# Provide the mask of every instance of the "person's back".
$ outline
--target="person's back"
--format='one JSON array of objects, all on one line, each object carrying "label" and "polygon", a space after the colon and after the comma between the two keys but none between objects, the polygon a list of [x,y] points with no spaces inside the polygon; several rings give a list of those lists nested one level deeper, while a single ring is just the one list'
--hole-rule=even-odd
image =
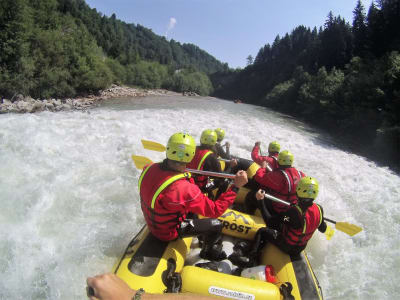
[{"label": "person's back", "polygon": [[[297,184],[301,178],[306,175],[292,166],[293,162],[293,154],[286,150],[279,153],[278,160],[279,168],[269,173],[264,167],[259,169],[254,176],[254,180],[261,185],[261,187],[273,195],[291,204],[295,204],[297,200],[296,191]],[[275,214],[287,210],[289,206],[271,201],[270,206]]]},{"label": "person's back", "polygon": [[[202,132],[200,140],[201,145],[196,147],[195,154],[191,162],[187,163],[187,168],[191,169],[208,171],[217,172],[221,172],[221,166],[215,153],[215,146],[217,139],[217,135],[215,131],[208,129]],[[206,186],[208,182],[208,176],[196,175],[194,177],[195,182],[200,188],[204,192],[206,192]],[[222,180],[216,180],[216,185],[217,187]]]},{"label": "person's back", "polygon": [[[217,218],[235,201],[237,190],[247,182],[247,176],[245,171],[239,171],[234,178],[234,184],[214,201],[205,196],[198,187],[189,178],[190,174],[185,174],[186,166],[193,159],[196,147],[193,137],[184,133],[177,133],[171,136],[167,144],[166,159],[161,163],[151,164],[145,167],[139,179],[139,190],[142,210],[147,224],[151,233],[160,240],[169,241],[188,236],[196,236],[201,234],[205,236],[200,256],[214,260],[224,259],[225,255],[217,241],[222,229],[222,223],[216,219],[198,219],[192,214],[200,214],[206,217]],[[193,219],[187,219],[190,214]]]},{"label": "person's back", "polygon": [[262,165],[264,161],[266,161],[270,167],[271,170],[275,170],[275,169],[279,168],[278,160],[279,150],[280,152],[280,147],[279,143],[275,141],[271,142],[270,143],[268,147],[268,156],[262,156],[260,153],[260,146],[261,142],[257,141],[259,142],[256,142],[252,150],[251,155],[252,160],[261,166]]},{"label": "person's back", "polygon": [[313,202],[317,196],[319,188],[318,183],[313,177],[304,177],[300,180],[296,190],[296,195],[298,198],[298,203],[285,212],[281,213],[276,219],[278,219],[281,226],[277,226],[277,221],[270,220],[271,228],[276,229],[281,231],[276,240],[278,246],[285,252],[292,255],[298,254],[306,248],[307,244],[317,229],[321,232],[326,232],[327,226],[323,219],[323,210],[321,206]]},{"label": "person's back", "polygon": [[[216,154],[220,157],[224,159],[231,159],[230,150],[230,146],[229,142],[226,142],[223,146],[222,144],[222,140],[223,140],[225,136],[225,132],[223,129],[219,128],[215,129],[215,131],[217,134],[217,142],[215,145]],[[225,147],[226,149],[226,151],[222,148]]]},{"label": "person's back", "polygon": [[303,177],[299,182],[296,189],[296,195],[298,199],[298,203],[289,207],[286,211],[280,212],[279,214],[271,215],[265,204],[265,193],[262,189],[257,192],[256,196],[264,221],[268,227],[262,227],[257,232],[250,250],[247,256],[242,253],[233,254],[229,256],[230,261],[240,267],[250,267],[257,264],[257,258],[260,250],[268,243],[272,243],[277,246],[280,250],[292,256],[296,256],[306,248],[307,244],[317,229],[321,232],[326,232],[328,227],[324,220],[323,210],[321,206],[313,202],[318,194],[319,187],[316,179],[309,177]]},{"label": "person's back", "polygon": [[[164,162],[151,165],[146,172],[140,186],[141,206],[146,222],[149,226],[150,231],[159,239],[169,241],[178,237],[177,227],[181,220],[186,218],[187,214],[190,212],[213,218],[219,217],[234,201],[236,194],[232,192],[228,192],[221,195],[215,202],[203,195],[198,186],[194,184],[192,180],[185,176],[181,173],[170,169],[166,159]],[[167,181],[175,176],[180,176],[175,181],[171,183],[160,193],[156,195],[158,189]]]}]

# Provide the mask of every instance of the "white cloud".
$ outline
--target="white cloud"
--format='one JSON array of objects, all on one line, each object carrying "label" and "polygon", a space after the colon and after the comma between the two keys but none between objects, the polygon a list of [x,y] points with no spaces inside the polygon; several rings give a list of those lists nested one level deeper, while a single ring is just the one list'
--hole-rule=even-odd
[{"label": "white cloud", "polygon": [[167,37],[170,32],[172,31],[175,26],[177,22],[176,18],[172,17],[171,17],[169,21],[165,35]]}]

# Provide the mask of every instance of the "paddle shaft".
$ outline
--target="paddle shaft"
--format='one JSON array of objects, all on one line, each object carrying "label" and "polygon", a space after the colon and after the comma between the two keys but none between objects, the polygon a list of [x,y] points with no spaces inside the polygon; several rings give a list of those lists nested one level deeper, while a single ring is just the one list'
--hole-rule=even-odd
[{"label": "paddle shaft", "polygon": [[329,219],[324,217],[324,220],[334,224],[338,223],[336,221],[332,220]]},{"label": "paddle shaft", "polygon": [[208,171],[191,169],[186,169],[185,172],[188,172],[201,175],[215,177],[223,178],[234,179],[236,175],[223,173]]},{"label": "paddle shaft", "polygon": [[[186,169],[187,172],[191,172],[191,173],[203,175],[208,176],[225,178],[234,179],[236,175],[222,173],[207,171],[200,170]],[[289,206],[290,206],[290,203],[266,193],[265,192],[264,196],[269,199],[276,202]],[[324,217],[324,220],[331,223],[336,224],[336,221],[332,220],[329,219]]]},{"label": "paddle shaft", "polygon": [[[201,170],[187,169],[184,171],[192,173],[197,174],[208,176],[224,178],[233,179],[235,178],[235,175],[231,174],[222,173],[207,171]],[[263,195],[267,198],[285,205],[290,206],[290,204],[289,203],[285,201],[275,197],[266,193]]]},{"label": "paddle shaft", "polygon": [[[200,170],[191,169],[187,169],[184,171],[188,172],[201,175],[207,176],[224,178],[233,179],[235,178],[235,175],[231,174],[230,174],[215,172]],[[266,193],[263,195],[267,198],[285,205],[290,206],[290,204],[289,203],[285,201],[275,197]]]},{"label": "paddle shaft", "polygon": [[[264,194],[266,198],[270,199],[276,202],[278,202],[285,205],[289,206],[291,205],[287,202],[273,196],[265,193],[266,194]],[[329,219],[325,217],[323,219],[328,222],[335,224],[337,223],[336,221]]]},{"label": "paddle shaft", "polygon": [[[266,198],[270,199],[276,202],[278,202],[285,205],[289,206],[291,205],[287,202],[273,196],[265,193],[266,194],[264,194]],[[329,219],[324,216],[324,218],[323,219],[328,222],[335,224],[337,223],[336,221]]]}]

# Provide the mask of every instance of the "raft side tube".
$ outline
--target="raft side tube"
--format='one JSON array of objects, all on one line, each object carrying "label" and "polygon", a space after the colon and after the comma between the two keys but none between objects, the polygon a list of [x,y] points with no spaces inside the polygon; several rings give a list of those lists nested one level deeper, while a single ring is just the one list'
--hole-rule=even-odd
[{"label": "raft side tube", "polygon": [[193,266],[185,266],[182,271],[181,275],[182,279],[182,292],[187,292],[210,296],[216,296],[234,299],[265,300],[280,300],[281,298],[280,292],[278,287],[272,283],[221,273]]},{"label": "raft side tube", "polygon": [[280,285],[287,282],[291,283],[293,287],[291,294],[297,299],[318,300],[323,300],[321,288],[313,273],[311,266],[308,262],[308,260],[304,251],[299,256],[290,256],[282,251],[273,244],[269,243],[262,249],[261,264],[266,265],[272,265],[276,274],[278,280],[278,284]]},{"label": "raft side tube", "polygon": [[304,250],[300,255],[295,257],[291,255],[292,264],[297,278],[302,280],[298,280],[299,291],[301,295],[302,299],[314,299],[323,300],[322,289],[315,275],[307,256]]},{"label": "raft side tube", "polygon": [[163,282],[163,274],[168,268],[168,260],[173,260],[176,266],[175,272],[181,272],[192,241],[192,237],[177,240],[170,242],[164,242],[159,240],[152,236],[146,225],[137,236],[131,241],[122,258],[113,269],[115,274],[124,280],[131,288],[135,289],[144,288],[147,292],[161,294],[167,288]]}]

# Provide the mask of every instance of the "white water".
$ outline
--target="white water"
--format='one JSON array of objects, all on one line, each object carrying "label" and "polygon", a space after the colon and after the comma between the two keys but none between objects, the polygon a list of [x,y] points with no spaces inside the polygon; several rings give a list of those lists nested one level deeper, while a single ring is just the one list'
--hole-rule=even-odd
[{"label": "white water", "polygon": [[395,299],[398,294],[398,278],[400,267],[400,180],[399,176],[356,155],[339,150],[318,134],[302,124],[255,106],[236,104],[211,98],[180,98],[162,97],[110,102],[89,112],[71,112],[0,115],[0,299],[85,299],[85,277],[109,271],[132,237],[142,226],[143,220],[138,202],[137,183],[139,174],[130,158],[131,154],[144,155],[154,160],[162,159],[164,154],[143,149],[139,140],[143,138],[166,144],[169,135],[184,130],[193,134],[198,142],[202,129],[221,127],[227,131],[226,140],[231,143],[231,153],[247,159],[255,142],[261,140],[264,153],[270,140],[279,140],[283,149],[290,149],[295,156],[295,166],[319,180],[320,190],[318,201],[324,208],[326,216],[338,221],[346,221],[360,226],[365,230],[352,238],[338,230],[331,241],[326,241],[323,234],[316,233],[308,246],[309,257],[323,290],[325,299]]}]

